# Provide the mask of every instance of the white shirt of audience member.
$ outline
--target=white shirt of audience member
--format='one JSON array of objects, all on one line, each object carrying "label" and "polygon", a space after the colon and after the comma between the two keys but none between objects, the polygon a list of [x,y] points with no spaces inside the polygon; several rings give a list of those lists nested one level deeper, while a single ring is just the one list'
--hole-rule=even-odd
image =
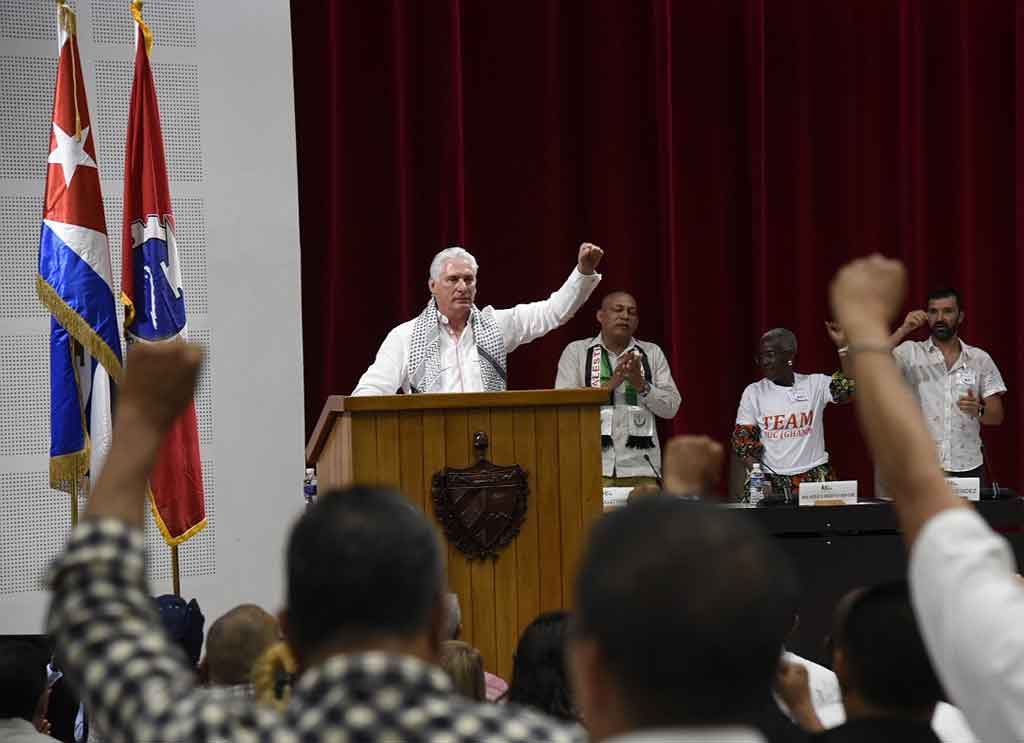
[{"label": "white shirt of audience member", "polygon": [[764,463],[773,471],[783,475],[795,475],[829,462],[829,457],[825,447],[822,414],[827,405],[834,402],[830,391],[831,377],[824,374],[795,374],[793,387],[780,386],[765,378],[747,386],[741,398],[736,420],[736,425],[756,425],[760,430],[760,440],[764,447]]},{"label": "white shirt of audience member", "polygon": [[981,450],[980,423],[977,418],[966,414],[957,407],[957,400],[969,389],[981,400],[1008,391],[1005,383],[996,365],[988,353],[961,340],[961,353],[954,365],[947,369],[942,350],[929,338],[923,342],[907,341],[894,348],[893,354],[911,388],[920,402],[926,423],[935,441],[941,465],[945,471],[964,472],[980,467],[983,461]]}]

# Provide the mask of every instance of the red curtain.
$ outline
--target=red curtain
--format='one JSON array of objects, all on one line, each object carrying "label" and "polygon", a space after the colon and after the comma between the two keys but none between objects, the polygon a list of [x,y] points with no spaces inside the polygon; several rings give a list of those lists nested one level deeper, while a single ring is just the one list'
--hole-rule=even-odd
[{"label": "red curtain", "polygon": [[[606,248],[601,292],[623,287],[637,295],[641,313],[640,337],[662,344],[684,397],[680,412],[667,431],[729,436],[741,390],[758,376],[751,357],[760,333],[774,326],[790,327],[800,339],[799,370],[831,372],[838,362],[825,332],[828,281],[843,262],[876,250],[904,259],[911,275],[909,309],[921,307],[928,288],[948,283],[961,289],[966,315],[963,338],[991,352],[1010,388],[1006,423],[985,433],[991,460],[1003,484],[1021,484],[1019,376],[1024,350],[1013,320],[1024,269],[1018,256],[1016,194],[1024,163],[1017,153],[1024,19],[1021,0],[729,0],[711,3],[662,0],[569,0],[544,2],[292,0],[301,231],[307,428],[312,426],[327,394],[349,392],[390,328],[418,313],[425,303],[428,259],[443,246],[462,244],[481,261],[479,302],[500,307],[545,296],[569,274],[580,241],[591,240]],[[511,388],[551,387],[563,345],[594,333],[596,297],[564,328],[510,356]],[[840,475],[870,483],[870,469],[851,409],[826,414],[828,447]]]}]

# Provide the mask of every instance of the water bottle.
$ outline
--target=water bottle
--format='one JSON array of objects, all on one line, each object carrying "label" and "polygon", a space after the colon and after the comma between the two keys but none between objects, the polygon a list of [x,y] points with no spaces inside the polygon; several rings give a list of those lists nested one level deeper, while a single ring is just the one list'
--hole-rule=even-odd
[{"label": "water bottle", "polygon": [[759,505],[764,498],[765,478],[760,464],[755,462],[752,466],[748,486],[748,502],[752,505]]},{"label": "water bottle", "polygon": [[314,468],[306,468],[303,483],[303,495],[305,499],[307,507],[313,504],[316,498],[318,485]]}]

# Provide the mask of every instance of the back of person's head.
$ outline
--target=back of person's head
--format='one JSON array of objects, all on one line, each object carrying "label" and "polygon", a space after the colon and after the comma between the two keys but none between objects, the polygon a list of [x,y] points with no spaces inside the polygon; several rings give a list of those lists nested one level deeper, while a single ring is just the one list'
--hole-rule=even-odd
[{"label": "back of person's head", "polygon": [[874,707],[931,715],[930,710],[943,696],[943,691],[924,645],[912,607],[907,584],[903,582],[882,584],[852,592],[845,597],[837,608],[832,638],[834,666],[844,693],[854,693]]},{"label": "back of person's head", "polygon": [[535,708],[555,717],[565,720],[576,720],[578,716],[572,697],[566,666],[566,647],[570,614],[565,611],[552,611],[541,614],[530,623],[522,633],[515,652],[512,678],[505,696],[506,700]]},{"label": "back of person's head", "polygon": [[162,624],[172,640],[183,649],[194,667],[198,664],[202,648],[205,618],[196,599],[186,602],[182,597],[172,594],[165,594],[155,598]]},{"label": "back of person's head", "polygon": [[[577,616],[574,625],[574,655],[597,658],[604,675],[611,678],[621,709],[619,724],[631,729],[650,727],[737,722],[753,702],[768,693],[792,619],[796,586],[793,571],[783,552],[746,515],[715,506],[669,498],[647,498],[604,517],[593,527],[576,579]],[[581,711],[586,718],[592,711],[585,707]]]},{"label": "back of person's head", "polygon": [[287,550],[287,637],[301,658],[336,645],[361,644],[379,637],[413,639],[425,632],[436,633],[438,642],[444,626],[431,626],[442,619],[443,565],[439,542],[430,523],[421,512],[392,490],[363,486],[330,491],[304,512],[292,530]]},{"label": "back of person's head", "polygon": [[453,683],[455,690],[467,698],[481,702],[486,700],[486,688],[483,661],[479,651],[467,643],[456,640],[449,640],[442,643],[441,654],[441,667],[447,672]]},{"label": "back of person's head", "polygon": [[16,639],[5,639],[0,642],[0,719],[17,718],[32,722],[41,699],[46,689],[47,679],[47,657],[45,651],[28,641]]},{"label": "back of person's head", "polygon": [[206,639],[206,659],[210,683],[214,685],[237,685],[251,682],[252,667],[268,648],[280,639],[278,623],[274,616],[254,604],[243,604],[230,610],[212,624]]}]

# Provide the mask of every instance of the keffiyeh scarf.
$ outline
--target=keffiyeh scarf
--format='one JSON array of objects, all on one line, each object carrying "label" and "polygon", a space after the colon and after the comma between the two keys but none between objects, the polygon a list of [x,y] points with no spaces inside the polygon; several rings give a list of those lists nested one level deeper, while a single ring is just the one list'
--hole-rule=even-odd
[{"label": "keffiyeh scarf", "polygon": [[[436,392],[441,373],[440,352],[441,316],[435,301],[432,297],[427,306],[417,318],[414,325],[409,358],[410,386],[413,393]],[[469,325],[472,329],[479,357],[482,382],[485,392],[504,391],[507,387],[507,355],[503,336],[492,311],[483,312],[473,306],[470,312]]]}]

